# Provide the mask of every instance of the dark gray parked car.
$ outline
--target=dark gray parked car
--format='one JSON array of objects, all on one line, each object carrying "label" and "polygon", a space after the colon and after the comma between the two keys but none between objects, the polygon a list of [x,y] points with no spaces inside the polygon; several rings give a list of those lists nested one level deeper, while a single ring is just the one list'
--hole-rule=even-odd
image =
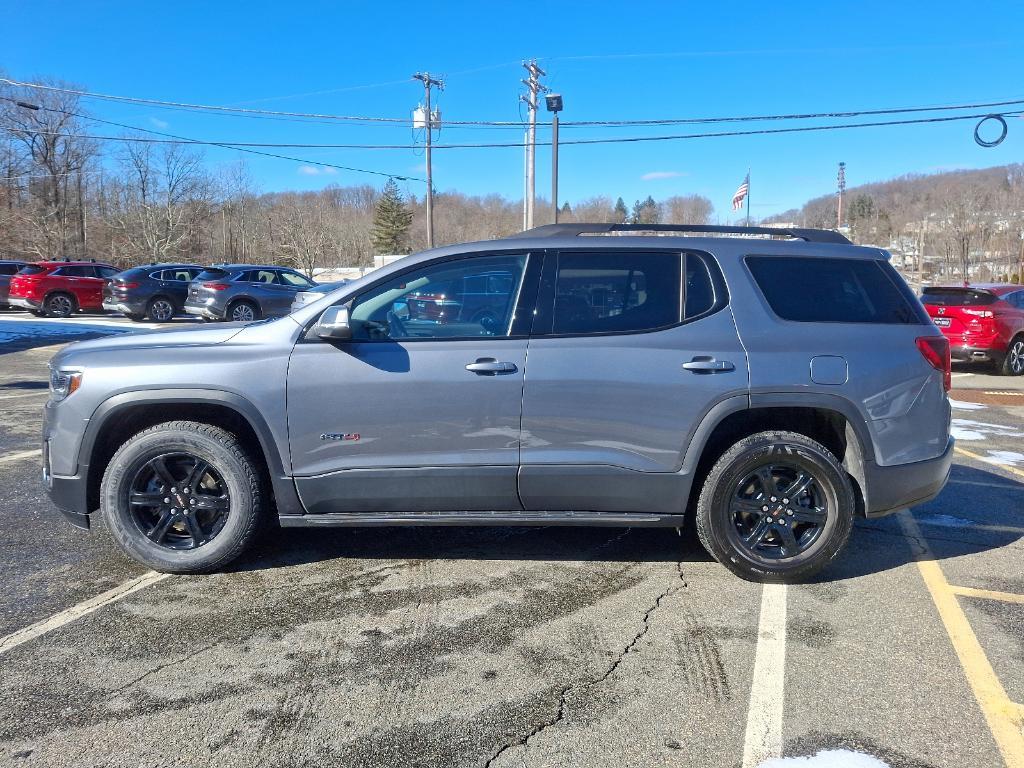
[{"label": "dark gray parked car", "polygon": [[238,265],[216,265],[206,269],[191,283],[185,309],[187,313],[209,320],[249,321],[285,315],[290,311],[292,302],[298,292],[310,290],[315,284],[297,271],[280,267],[236,264]]},{"label": "dark gray parked car", "polygon": [[[932,499],[945,485],[951,462],[948,344],[880,249],[854,246],[833,231],[640,225],[672,236],[579,237],[583,234],[633,232],[629,225],[545,226],[504,240],[449,246],[408,257],[346,285],[278,321],[122,336],[70,345],[54,357],[43,444],[44,479],[51,497],[75,524],[86,528],[95,509],[126,553],[157,570],[182,573],[221,568],[240,554],[271,515],[283,526],[460,525],[695,526],[703,545],[717,560],[743,578],[770,581],[803,580],[828,564],[845,546],[856,515],[875,517]],[[410,317],[407,298],[497,271],[510,276],[502,315],[437,322]],[[693,232],[740,233],[742,238],[682,236]]]},{"label": "dark gray parked car", "polygon": [[27,262],[7,260],[0,260],[0,309],[7,309],[11,308],[8,302],[10,279],[14,275],[24,267],[28,265]]},{"label": "dark gray parked car", "polygon": [[177,314],[181,313],[188,295],[190,282],[203,271],[203,266],[188,264],[169,264],[153,264],[132,268],[115,275],[104,288],[102,305],[105,310],[123,313],[132,320],[139,321],[147,318],[154,322],[168,322]]}]

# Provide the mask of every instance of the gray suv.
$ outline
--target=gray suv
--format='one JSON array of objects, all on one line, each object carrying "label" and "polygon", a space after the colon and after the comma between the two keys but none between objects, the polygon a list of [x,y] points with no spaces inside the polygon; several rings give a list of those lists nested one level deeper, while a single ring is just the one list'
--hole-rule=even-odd
[{"label": "gray suv", "polygon": [[[874,517],[929,500],[943,489],[951,463],[948,345],[880,249],[854,246],[837,233],[813,230],[640,225],[638,230],[665,230],[665,236],[641,236],[626,224],[544,226],[507,239],[446,247],[411,256],[354,281],[276,321],[136,334],[73,344],[54,356],[44,430],[44,480],[54,502],[75,524],[86,528],[95,509],[128,555],[162,572],[189,573],[221,568],[240,555],[264,526],[473,525],[695,526],[701,542],[718,561],[743,578],[765,581],[804,580],[829,563],[846,545],[855,516]],[[408,313],[408,298],[495,272],[510,275],[502,316],[439,322]]]},{"label": "gray suv", "polygon": [[226,320],[247,322],[264,318],[279,317],[287,314],[297,293],[312,289],[316,284],[297,271],[281,267],[235,264],[211,266],[199,274],[190,284],[184,307],[186,313],[208,320]]}]

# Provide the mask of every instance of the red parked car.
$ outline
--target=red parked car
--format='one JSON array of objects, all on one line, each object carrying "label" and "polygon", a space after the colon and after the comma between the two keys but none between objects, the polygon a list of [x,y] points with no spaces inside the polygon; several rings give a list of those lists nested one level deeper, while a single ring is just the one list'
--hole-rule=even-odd
[{"label": "red parked car", "polygon": [[929,315],[950,342],[952,360],[957,361],[992,362],[1003,375],[1024,375],[1024,286],[1009,284],[976,284],[978,285],[928,287],[924,289],[921,299]]},{"label": "red parked car", "polygon": [[77,311],[93,311],[102,312],[103,289],[106,284],[120,270],[110,265],[88,261],[43,261],[25,266],[11,279],[8,299],[10,306],[24,308],[40,316],[67,317]]}]

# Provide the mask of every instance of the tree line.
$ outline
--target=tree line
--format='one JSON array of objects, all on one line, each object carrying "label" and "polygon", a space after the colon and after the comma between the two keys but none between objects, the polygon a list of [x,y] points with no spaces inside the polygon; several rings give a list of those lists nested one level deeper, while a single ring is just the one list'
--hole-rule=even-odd
[{"label": "tree line", "polygon": [[[187,145],[148,143],[126,133],[124,141],[102,142],[86,138],[91,132],[87,109],[75,94],[0,86],[0,259],[94,258],[121,266],[156,261],[282,263],[310,272],[314,267],[369,266],[377,253],[403,253],[425,248],[425,212],[422,196],[390,179],[382,185],[332,185],[310,192],[262,192],[254,182],[243,160],[212,171],[201,150]],[[435,242],[439,245],[508,236],[522,229],[522,202],[497,195],[470,196],[454,191],[438,191],[434,199]],[[656,202],[651,196],[628,207],[623,200],[600,196],[561,205],[560,221],[611,221],[707,223],[714,213],[709,199],[687,194]],[[550,201],[538,200],[535,219],[540,223],[553,220]]]}]

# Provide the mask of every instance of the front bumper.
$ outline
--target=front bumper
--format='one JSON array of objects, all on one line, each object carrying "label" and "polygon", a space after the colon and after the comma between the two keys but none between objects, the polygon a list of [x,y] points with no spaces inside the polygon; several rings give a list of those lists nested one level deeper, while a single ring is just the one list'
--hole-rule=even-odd
[{"label": "front bumper", "polygon": [[18,307],[31,310],[38,310],[42,307],[42,302],[27,298],[13,296],[8,298],[8,304],[14,307]]},{"label": "front bumper", "polygon": [[90,521],[87,498],[87,467],[80,467],[79,473],[74,476],[56,476],[52,474],[50,460],[50,440],[44,437],[42,448],[42,477],[44,488],[53,503],[64,517],[75,526],[84,529],[90,529]]},{"label": "front bumper", "polygon": [[936,458],[902,465],[878,466],[872,462],[866,463],[864,469],[866,486],[863,490],[865,498],[865,516],[871,518],[878,517],[929,501],[940,493],[948,480],[953,457],[954,438],[950,437],[944,453]]}]

